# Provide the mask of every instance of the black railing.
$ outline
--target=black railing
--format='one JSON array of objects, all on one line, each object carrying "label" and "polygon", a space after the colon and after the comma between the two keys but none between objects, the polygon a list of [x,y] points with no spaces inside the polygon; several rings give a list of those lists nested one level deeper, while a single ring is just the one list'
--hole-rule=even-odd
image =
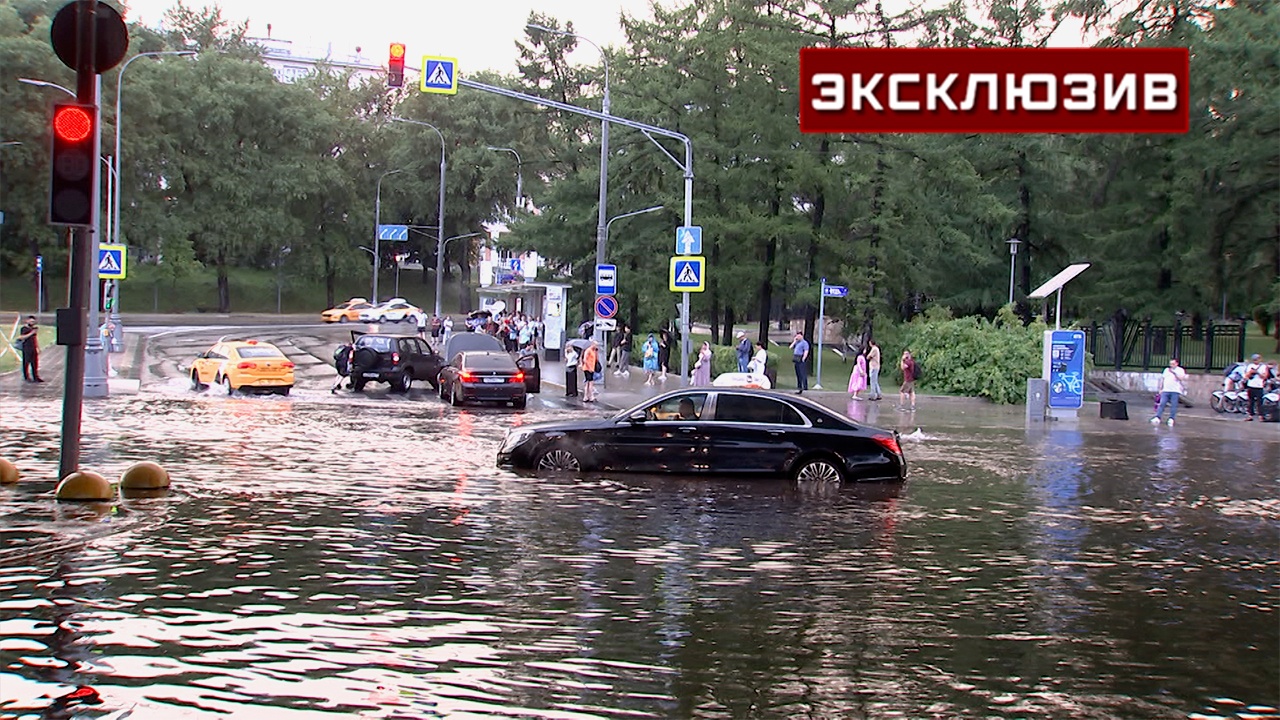
[{"label": "black railing", "polygon": [[1198,325],[1175,324],[1171,326],[1154,325],[1149,321],[1114,321],[1103,324],[1093,323],[1083,328],[1086,336],[1086,346],[1092,355],[1095,368],[1102,369],[1154,371],[1166,367],[1170,358],[1177,358],[1182,366],[1188,370],[1219,371],[1244,359],[1246,323],[1205,323]]}]

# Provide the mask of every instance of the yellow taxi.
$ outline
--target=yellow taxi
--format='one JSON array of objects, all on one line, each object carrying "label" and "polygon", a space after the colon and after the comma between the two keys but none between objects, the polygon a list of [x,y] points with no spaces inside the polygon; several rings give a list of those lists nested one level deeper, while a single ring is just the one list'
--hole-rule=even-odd
[{"label": "yellow taxi", "polygon": [[198,356],[189,370],[192,390],[203,390],[211,384],[221,385],[229,395],[239,391],[259,391],[288,395],[294,383],[294,364],[273,344],[256,340],[234,341],[220,341]]},{"label": "yellow taxi", "polygon": [[352,298],[347,301],[338,304],[332,308],[326,310],[321,313],[322,321],[329,323],[335,322],[342,323],[359,321],[360,312],[374,307],[366,298]]}]

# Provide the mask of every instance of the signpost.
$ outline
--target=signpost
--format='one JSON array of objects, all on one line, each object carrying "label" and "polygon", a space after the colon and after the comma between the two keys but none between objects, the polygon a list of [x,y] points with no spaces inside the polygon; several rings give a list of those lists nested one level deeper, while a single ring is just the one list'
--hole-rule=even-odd
[{"label": "signpost", "polygon": [[827,297],[834,297],[843,298],[848,296],[848,287],[838,285],[828,285],[824,276],[821,281],[820,307],[817,328],[817,346],[816,379],[812,389],[821,390],[822,351],[825,325],[825,301]]},{"label": "signpost", "polygon": [[616,266],[611,264],[600,264],[596,266],[596,295],[615,295],[617,289],[616,270]]},{"label": "signpost", "polygon": [[127,255],[127,247],[123,245],[100,244],[97,261],[98,275],[99,279],[109,279],[118,280],[126,278],[127,265],[126,261]]},{"label": "signpost", "polygon": [[675,255],[687,255],[698,256],[702,255],[702,228],[699,226],[681,226],[676,229]]},{"label": "signpost", "polygon": [[381,224],[377,226],[377,239],[380,241],[400,242],[408,240],[409,226],[396,224]]},{"label": "signpost", "polygon": [[43,259],[42,255],[37,255],[35,266],[37,277],[37,313],[43,313]]},{"label": "signpost", "polygon": [[1051,330],[1046,357],[1047,366],[1045,375],[1048,379],[1049,385],[1048,406],[1050,410],[1061,409],[1079,410],[1083,405],[1084,373],[1084,333],[1079,331]]},{"label": "signpost", "polygon": [[595,312],[597,319],[610,319],[615,318],[618,308],[618,303],[615,297],[611,295],[602,295],[597,297],[595,304]]}]

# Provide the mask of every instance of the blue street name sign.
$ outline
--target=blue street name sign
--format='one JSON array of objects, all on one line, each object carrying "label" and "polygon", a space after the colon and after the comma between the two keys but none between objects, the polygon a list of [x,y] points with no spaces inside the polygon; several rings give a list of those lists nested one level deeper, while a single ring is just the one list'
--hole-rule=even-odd
[{"label": "blue street name sign", "polygon": [[384,224],[378,226],[377,233],[377,237],[379,241],[390,241],[395,242],[408,241],[409,227],[405,225]]},{"label": "blue street name sign", "polygon": [[846,297],[848,294],[848,290],[847,286],[823,285],[823,295],[826,297]]},{"label": "blue street name sign", "polygon": [[597,297],[595,304],[596,317],[606,319],[615,317],[618,309],[618,303],[615,297],[610,295],[602,295]]},{"label": "blue street name sign", "polygon": [[612,295],[616,294],[617,289],[616,266],[611,264],[601,264],[596,266],[596,295]]},{"label": "blue street name sign", "polygon": [[1084,333],[1079,331],[1063,331],[1057,330],[1052,332],[1051,338],[1048,406],[1053,409],[1077,409],[1082,407],[1084,384]]},{"label": "blue street name sign", "polygon": [[702,254],[702,228],[699,226],[681,226],[676,229],[675,255],[691,255],[696,256]]}]

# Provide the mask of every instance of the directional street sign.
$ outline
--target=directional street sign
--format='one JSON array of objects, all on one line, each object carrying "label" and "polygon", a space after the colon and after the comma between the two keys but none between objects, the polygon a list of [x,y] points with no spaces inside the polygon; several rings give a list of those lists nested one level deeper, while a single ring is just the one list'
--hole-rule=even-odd
[{"label": "directional street sign", "polygon": [[823,285],[823,295],[826,297],[846,297],[848,294],[848,289],[846,286],[830,285]]},{"label": "directional street sign", "polygon": [[37,273],[42,272],[43,268],[43,256],[41,255],[36,256],[35,269]]},{"label": "directional street sign", "polygon": [[601,264],[596,266],[596,295],[612,295],[616,294],[617,287],[616,274],[616,266],[611,264]]},{"label": "directional street sign", "polygon": [[596,328],[602,331],[615,331],[617,328],[617,320],[613,318],[598,318],[594,323]]},{"label": "directional street sign", "polygon": [[98,275],[100,279],[126,279],[126,245],[99,245],[98,262]]},{"label": "directional street sign", "polygon": [[446,94],[456,94],[458,86],[456,69],[457,59],[451,57],[423,56],[420,90],[425,93]]},{"label": "directional street sign", "polygon": [[595,313],[597,318],[607,319],[615,317],[618,309],[618,301],[613,295],[601,295],[596,298],[595,307]]},{"label": "directional street sign", "polygon": [[377,237],[379,241],[408,241],[409,227],[406,225],[384,224],[377,227]]},{"label": "directional street sign", "polygon": [[702,254],[702,228],[699,226],[681,226],[676,229],[676,242],[675,254],[680,255],[690,255],[697,256]]},{"label": "directional street sign", "polygon": [[670,259],[670,291],[675,292],[703,292],[705,288],[705,257],[675,256]]}]

